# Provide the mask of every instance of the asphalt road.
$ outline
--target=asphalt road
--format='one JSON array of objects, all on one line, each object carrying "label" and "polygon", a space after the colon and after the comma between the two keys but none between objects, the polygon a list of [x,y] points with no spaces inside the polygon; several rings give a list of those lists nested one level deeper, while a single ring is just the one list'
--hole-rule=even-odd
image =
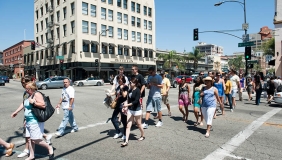
[{"label": "asphalt road", "polygon": [[[100,86],[76,87],[74,116],[79,127],[79,131],[74,133],[68,133],[62,137],[57,138],[53,135],[52,142],[56,159],[67,160],[73,160],[82,159],[86,160],[101,159],[153,159],[157,160],[166,159],[206,159],[210,160],[219,159],[229,160],[238,159],[251,159],[256,160],[275,159],[281,159],[282,155],[281,149],[282,145],[282,128],[281,119],[282,113],[280,105],[272,104],[268,106],[263,98],[260,106],[254,105],[254,101],[246,101],[247,96],[245,92],[243,102],[237,100],[237,107],[232,114],[226,105],[226,115],[222,117],[219,113],[217,118],[213,120],[213,130],[209,138],[204,138],[205,130],[205,125],[202,127],[194,127],[193,125],[195,118],[192,111],[193,107],[189,106],[190,114],[189,112],[188,123],[181,122],[182,116],[178,109],[177,102],[177,89],[171,87],[169,100],[172,108],[172,117],[166,116],[167,112],[166,107],[162,105],[164,115],[163,118],[163,126],[158,128],[153,125],[157,124],[152,115],[149,125],[149,128],[145,130],[145,140],[141,142],[137,141],[140,136],[139,128],[133,127],[130,137],[129,145],[124,148],[120,147],[121,140],[112,138],[115,133],[114,128],[111,122],[105,123],[111,116],[113,110],[105,107],[102,102],[105,97],[104,90],[110,88],[110,85]],[[23,89],[19,82],[10,80],[10,83],[0,87],[0,122],[1,138],[5,140],[16,144],[13,155],[7,158],[0,154],[0,159],[17,159],[17,155],[24,149],[24,140],[22,137],[22,131],[23,111],[15,118],[10,118],[11,113],[18,107],[22,100]],[[50,134],[54,134],[62,119],[63,115],[61,110],[60,114],[54,114],[45,124],[45,133]],[[42,92],[49,96],[53,105],[57,104],[61,93],[61,89],[42,90]],[[37,159],[47,159],[48,151],[36,145],[36,155]],[[0,148],[0,152],[4,152],[4,148]],[[147,98],[145,98],[144,103],[145,104]]]}]

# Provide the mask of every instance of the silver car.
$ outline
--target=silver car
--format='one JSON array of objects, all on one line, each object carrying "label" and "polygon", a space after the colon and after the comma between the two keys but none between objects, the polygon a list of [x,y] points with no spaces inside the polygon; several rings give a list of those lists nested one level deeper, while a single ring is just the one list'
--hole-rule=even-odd
[{"label": "silver car", "polygon": [[104,80],[102,79],[90,78],[88,78],[84,80],[79,80],[74,82],[74,85],[78,86],[82,86],[84,85],[86,86],[95,85],[99,86],[104,85]]},{"label": "silver car", "polygon": [[[48,78],[43,81],[40,81],[36,82],[37,88],[45,90],[48,88],[48,89],[51,88],[63,88],[64,86],[63,80],[66,78],[67,78],[69,77],[61,76],[57,76],[59,77]],[[72,81],[70,80],[71,81],[71,85],[72,85]]]}]

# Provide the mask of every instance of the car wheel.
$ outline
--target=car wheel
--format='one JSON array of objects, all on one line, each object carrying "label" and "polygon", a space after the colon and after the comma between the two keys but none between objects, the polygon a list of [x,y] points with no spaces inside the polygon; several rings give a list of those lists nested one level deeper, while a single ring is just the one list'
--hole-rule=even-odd
[{"label": "car wheel", "polygon": [[44,90],[48,89],[47,88],[47,85],[43,84],[42,86],[41,84],[41,89]]},{"label": "car wheel", "polygon": [[83,84],[84,83],[80,82],[79,81],[78,86],[83,86]]},{"label": "car wheel", "polygon": [[173,84],[173,88],[176,88],[177,87],[177,83],[175,81]]},{"label": "car wheel", "polygon": [[97,82],[97,86],[101,86],[101,83],[99,82]]}]

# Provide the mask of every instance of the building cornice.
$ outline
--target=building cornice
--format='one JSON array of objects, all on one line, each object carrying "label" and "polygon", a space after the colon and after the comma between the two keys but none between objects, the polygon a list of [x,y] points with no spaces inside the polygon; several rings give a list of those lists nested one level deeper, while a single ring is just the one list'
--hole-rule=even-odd
[{"label": "building cornice", "polygon": [[282,20],[278,21],[274,21],[273,24],[281,24],[282,22]]}]

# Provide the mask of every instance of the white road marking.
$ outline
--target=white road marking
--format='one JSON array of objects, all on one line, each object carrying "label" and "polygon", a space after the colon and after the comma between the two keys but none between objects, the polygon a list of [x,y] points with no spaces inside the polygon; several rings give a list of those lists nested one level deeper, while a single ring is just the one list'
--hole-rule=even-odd
[{"label": "white road marking", "polygon": [[252,160],[247,158],[246,158],[234,155],[232,155],[230,154],[225,156],[230,157],[235,159],[244,160]]},{"label": "white road marking", "polygon": [[270,118],[277,113],[282,110],[281,108],[277,108],[279,109],[274,109],[268,112],[260,117],[256,120],[254,121],[242,131],[241,131],[237,134],[229,141],[224,144],[219,148],[207,156],[204,160],[222,160],[227,156],[231,155],[231,153],[245,141],[250,136],[266,121]]}]

